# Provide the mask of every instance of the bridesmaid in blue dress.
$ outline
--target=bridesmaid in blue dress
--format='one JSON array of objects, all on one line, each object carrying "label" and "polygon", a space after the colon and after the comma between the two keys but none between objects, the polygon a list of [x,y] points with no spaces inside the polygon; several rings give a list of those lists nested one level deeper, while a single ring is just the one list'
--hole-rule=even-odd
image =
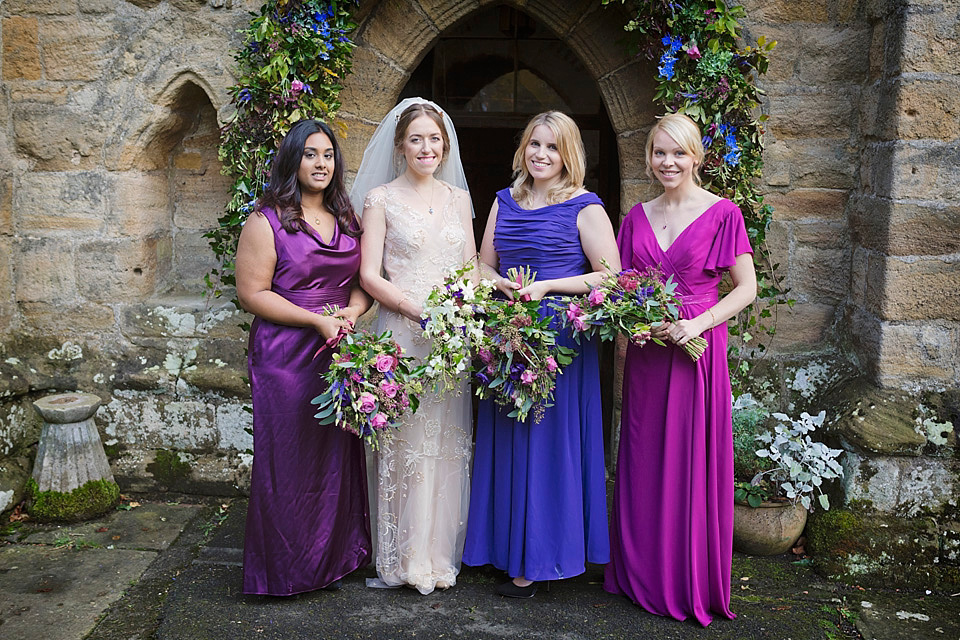
[{"label": "bridesmaid in blue dress", "polygon": [[[526,598],[534,596],[538,581],[568,578],[584,573],[586,562],[605,563],[609,560],[598,350],[595,340],[576,345],[565,332],[557,340],[580,353],[558,378],[554,406],[547,409],[541,422],[517,422],[489,400],[480,402],[464,563],[475,566],[489,564],[506,571],[512,580],[497,587],[503,596]],[[585,155],[579,130],[573,120],[561,112],[547,112],[534,117],[527,126],[513,160],[515,178],[512,188],[499,191],[492,207],[481,246],[480,257],[486,276],[496,280],[498,289],[509,298],[526,295],[537,301],[549,295],[586,293],[608,273],[602,261],[619,271],[620,260],[612,227],[599,196],[584,189]],[[536,282],[524,288],[504,277],[509,268],[525,266],[536,272]],[[540,311],[541,315],[556,314],[544,299]]]}]

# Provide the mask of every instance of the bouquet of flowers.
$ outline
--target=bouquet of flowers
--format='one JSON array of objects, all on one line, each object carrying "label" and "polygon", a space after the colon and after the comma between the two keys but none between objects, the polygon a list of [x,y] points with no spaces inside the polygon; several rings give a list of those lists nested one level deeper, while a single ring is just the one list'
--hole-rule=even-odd
[{"label": "bouquet of flowers", "polygon": [[313,399],[311,403],[319,406],[315,416],[321,424],[332,424],[365,439],[376,450],[379,446],[379,439],[387,434],[379,435],[390,427],[398,428],[400,419],[407,409],[415,412],[419,404],[418,394],[423,390],[419,379],[423,374],[423,367],[414,367],[414,358],[403,355],[403,349],[393,339],[390,330],[378,335],[363,330],[343,335],[328,371],[321,375],[329,386],[325,392]]},{"label": "bouquet of flowers", "polygon": [[[679,316],[680,299],[675,291],[677,285],[670,276],[666,279],[658,268],[652,267],[642,271],[627,269],[608,277],[584,296],[571,298],[566,306],[557,306],[562,312],[563,325],[572,329],[574,337],[579,341],[580,336],[591,337],[597,333],[601,340],[613,340],[618,333],[628,336],[633,343],[642,346],[650,339],[663,347],[663,341],[651,337],[651,327],[667,321],[676,321]],[[699,336],[690,340],[681,347],[694,362],[703,354],[707,346],[707,341]]]},{"label": "bouquet of flowers", "polygon": [[488,309],[492,303],[493,283],[488,280],[475,281],[467,275],[474,267],[471,262],[452,271],[439,286],[435,287],[428,296],[423,308],[421,324],[425,337],[432,340],[432,348],[426,359],[425,376],[434,382],[437,392],[455,388],[460,374],[471,369],[471,345],[477,343],[483,336]]},{"label": "bouquet of flowers", "polygon": [[[486,325],[482,338],[475,345],[478,361],[475,377],[479,383],[475,393],[481,398],[493,398],[498,405],[510,408],[509,416],[524,422],[532,409],[535,423],[540,421],[546,407],[552,406],[557,376],[562,372],[562,368],[572,361],[575,350],[556,344],[556,331],[550,328],[551,316],[540,318],[538,301],[495,301],[488,311]],[[535,277],[528,273],[527,278]]]}]

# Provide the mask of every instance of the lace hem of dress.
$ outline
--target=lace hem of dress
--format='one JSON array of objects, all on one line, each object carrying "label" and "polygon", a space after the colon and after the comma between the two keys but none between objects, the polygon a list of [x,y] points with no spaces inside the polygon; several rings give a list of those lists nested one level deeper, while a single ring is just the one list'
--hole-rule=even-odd
[{"label": "lace hem of dress", "polygon": [[382,572],[378,562],[377,570],[379,576],[377,580],[380,584],[373,583],[368,580],[367,586],[375,588],[394,588],[404,586],[415,588],[421,595],[428,595],[437,589],[444,590],[456,586],[456,579],[459,571],[452,567],[442,572],[434,572],[423,574],[402,573],[390,575]]}]

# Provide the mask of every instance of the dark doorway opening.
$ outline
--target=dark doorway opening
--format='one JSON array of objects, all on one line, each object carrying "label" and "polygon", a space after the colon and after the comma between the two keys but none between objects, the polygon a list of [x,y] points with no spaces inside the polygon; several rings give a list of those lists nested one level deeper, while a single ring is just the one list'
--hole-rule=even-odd
[{"label": "dark doorway opening", "polygon": [[[586,188],[600,195],[615,229],[620,225],[620,177],[616,138],[595,81],[574,52],[551,30],[515,7],[497,5],[475,12],[444,33],[411,76],[399,98],[419,96],[433,100],[448,112],[455,124],[476,215],[474,230],[479,245],[496,191],[510,185],[512,159],[524,127],[532,116],[547,110],[560,110],[574,118],[581,130],[587,155]],[[601,363],[605,430],[609,429],[611,416],[614,354],[611,344],[603,345]]]}]

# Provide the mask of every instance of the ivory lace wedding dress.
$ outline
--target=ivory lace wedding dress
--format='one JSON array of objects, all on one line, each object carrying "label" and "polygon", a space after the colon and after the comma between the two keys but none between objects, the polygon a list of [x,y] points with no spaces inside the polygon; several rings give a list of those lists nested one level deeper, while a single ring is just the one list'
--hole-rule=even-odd
[{"label": "ivory lace wedding dress", "polygon": [[[377,537],[376,570],[381,581],[389,586],[410,585],[425,594],[454,585],[459,572],[464,543],[469,494],[469,472],[472,442],[471,403],[468,379],[463,379],[456,390],[439,394],[425,389],[418,411],[410,416],[382,442],[377,458]],[[386,226],[383,260],[385,275],[411,302],[422,303],[436,284],[463,262],[466,237],[460,218],[461,198],[469,198],[468,193],[438,181],[437,202],[445,202],[431,214],[421,210],[426,204],[406,200],[411,191],[386,184],[369,191],[363,209],[384,208]],[[419,324],[382,307],[376,325],[377,332],[389,329],[407,354],[422,360],[430,351],[430,342],[423,338]]]}]

